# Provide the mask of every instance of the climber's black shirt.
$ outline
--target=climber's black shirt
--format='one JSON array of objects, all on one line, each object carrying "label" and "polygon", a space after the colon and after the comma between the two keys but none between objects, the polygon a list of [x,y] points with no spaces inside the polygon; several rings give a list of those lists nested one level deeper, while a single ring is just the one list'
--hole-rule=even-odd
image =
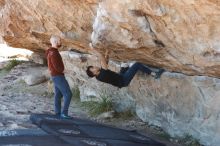
[{"label": "climber's black shirt", "polygon": [[102,82],[108,83],[114,86],[116,86],[120,88],[123,86],[123,76],[117,73],[110,70],[106,70],[101,68],[100,73],[96,78],[98,80]]}]

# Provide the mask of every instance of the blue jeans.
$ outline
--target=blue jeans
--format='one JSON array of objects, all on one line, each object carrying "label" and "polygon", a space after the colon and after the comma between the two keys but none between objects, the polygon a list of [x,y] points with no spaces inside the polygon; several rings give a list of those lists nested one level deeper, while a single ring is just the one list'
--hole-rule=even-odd
[{"label": "blue jeans", "polygon": [[122,82],[123,87],[125,87],[129,85],[131,81],[134,77],[137,72],[138,71],[140,70],[141,71],[148,74],[151,74],[152,71],[147,67],[140,63],[135,63],[135,64],[131,66],[131,67],[126,70],[128,71],[121,71],[120,74],[122,75],[123,79],[123,84]]},{"label": "blue jeans", "polygon": [[65,80],[65,76],[60,75],[58,76],[53,76],[52,78],[54,85],[54,94],[55,92],[54,99],[55,113],[58,114],[60,114],[61,112],[61,98],[64,97],[64,105],[62,111],[62,114],[64,114],[68,115],[68,111],[72,96],[72,92],[71,91],[68,83],[66,79]]}]

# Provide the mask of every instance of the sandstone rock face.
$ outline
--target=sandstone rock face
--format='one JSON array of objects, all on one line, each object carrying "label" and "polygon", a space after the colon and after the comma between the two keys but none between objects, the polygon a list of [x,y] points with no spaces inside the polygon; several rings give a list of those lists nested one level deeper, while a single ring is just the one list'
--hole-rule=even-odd
[{"label": "sandstone rock face", "polygon": [[[209,146],[218,146],[220,142],[220,119],[219,115],[220,111],[220,79],[202,76],[187,76],[182,74],[166,72],[162,75],[160,79],[156,80],[152,77],[139,72],[132,81],[129,87],[120,89],[107,84],[96,81],[97,80],[88,78],[85,72],[87,65],[99,65],[99,61],[96,57],[85,54],[81,54],[70,52],[63,52],[62,54],[67,72],[66,76],[72,88],[78,86],[80,90],[81,101],[90,100],[94,100],[104,93],[112,98],[114,102],[114,105],[117,111],[125,111],[129,109],[136,112],[136,113],[142,120],[161,127],[172,136],[182,136],[191,135],[195,138],[199,139],[202,144]],[[118,72],[120,68],[120,64],[116,62],[110,62],[110,69]],[[83,57],[84,62],[81,61]]]},{"label": "sandstone rock face", "polygon": [[58,35],[63,37],[63,43],[66,49],[72,48],[83,49],[84,52],[90,41],[90,37],[92,32],[92,24],[96,11],[95,9],[97,5],[95,0],[79,0],[75,1],[69,0],[65,1],[59,0],[55,1],[51,0],[26,0],[12,1],[0,0],[0,35],[10,46],[30,49],[35,52],[40,53],[46,48],[49,43],[49,39],[52,34]]},{"label": "sandstone rock face", "polygon": [[170,71],[180,72],[191,75],[202,75],[220,77],[220,57],[219,53],[220,43],[219,39],[220,30],[219,26],[220,22],[220,4],[218,0],[184,0],[180,1],[176,0],[172,1],[168,0],[125,0],[121,1],[115,0],[105,0],[101,1],[97,0],[70,0],[64,1],[58,0],[54,1],[50,0],[26,0],[12,1],[0,0],[0,34],[5,42],[14,47],[26,48],[38,53],[42,52],[49,42],[49,38],[51,34],[56,34],[63,37],[64,50],[71,49],[75,49],[84,52],[89,52],[88,47],[90,42],[102,52],[106,49],[111,50],[111,58],[115,60],[135,60],[144,63],[165,68]]},{"label": "sandstone rock face", "polygon": [[97,12],[97,14],[93,28],[92,41],[94,46],[100,48],[111,48],[113,52],[111,57],[123,60],[135,60],[157,66],[164,67],[170,71],[183,72],[187,74],[218,76],[220,75],[219,68],[220,62],[220,44],[219,39],[220,29],[218,26],[220,22],[220,5],[218,1],[203,0],[199,1],[195,1],[185,0],[181,1],[159,0],[129,0],[125,1],[111,0],[100,2]]}]

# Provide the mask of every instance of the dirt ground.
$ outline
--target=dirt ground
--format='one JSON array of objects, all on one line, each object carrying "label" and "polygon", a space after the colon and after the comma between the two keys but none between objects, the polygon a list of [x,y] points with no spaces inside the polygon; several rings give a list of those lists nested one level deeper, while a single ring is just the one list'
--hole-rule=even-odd
[{"label": "dirt ground", "polygon": [[[48,92],[48,83],[46,82],[33,86],[29,86],[20,78],[29,72],[27,71],[39,66],[35,64],[30,62],[26,62],[19,65],[14,68],[9,72],[7,72],[0,70],[0,130],[26,129],[31,128],[38,128],[30,122],[29,117],[31,113],[49,113],[53,114],[53,98]],[[106,120],[96,120],[96,117],[90,117],[86,110],[81,107],[77,102],[72,101],[69,112],[71,116],[89,119],[95,120],[99,122],[114,126],[125,129],[136,130],[144,135],[152,137],[157,140],[165,143],[169,146],[177,146],[178,144],[161,130],[158,128],[149,125],[143,122],[138,118],[134,116],[126,119],[121,117],[113,118]]]}]

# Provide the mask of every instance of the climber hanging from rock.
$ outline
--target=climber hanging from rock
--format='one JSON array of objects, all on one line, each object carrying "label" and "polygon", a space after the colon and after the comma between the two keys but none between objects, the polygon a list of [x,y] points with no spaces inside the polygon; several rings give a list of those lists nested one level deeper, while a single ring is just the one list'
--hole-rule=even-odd
[{"label": "climber hanging from rock", "polygon": [[130,67],[121,67],[120,73],[114,72],[108,69],[109,53],[109,52],[107,49],[104,55],[100,53],[95,49],[91,46],[92,52],[100,58],[101,65],[101,69],[100,67],[92,66],[88,66],[86,72],[89,77],[96,77],[96,79],[102,82],[104,82],[120,88],[128,86],[135,75],[139,70],[150,75],[154,76],[155,79],[158,79],[164,71],[164,69],[159,69],[159,70],[155,72],[146,66],[140,63],[135,63]]}]

